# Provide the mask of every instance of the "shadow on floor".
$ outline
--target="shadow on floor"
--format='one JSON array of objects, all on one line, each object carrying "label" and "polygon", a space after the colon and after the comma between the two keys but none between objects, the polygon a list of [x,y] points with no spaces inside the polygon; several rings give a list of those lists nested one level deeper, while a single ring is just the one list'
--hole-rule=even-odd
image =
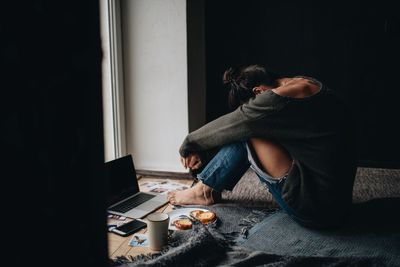
[{"label": "shadow on floor", "polygon": [[398,215],[400,204],[400,198],[378,198],[366,202],[354,204],[352,212],[344,226],[345,228],[349,228],[354,231],[361,232],[372,232],[376,233],[381,232],[388,232],[399,231],[400,227],[400,219]]}]

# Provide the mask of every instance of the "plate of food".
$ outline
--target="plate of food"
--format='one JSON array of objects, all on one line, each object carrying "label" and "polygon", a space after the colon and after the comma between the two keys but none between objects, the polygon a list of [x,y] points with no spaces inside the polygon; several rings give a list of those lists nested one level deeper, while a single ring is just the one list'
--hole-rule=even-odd
[{"label": "plate of food", "polygon": [[194,218],[198,220],[205,225],[215,222],[217,218],[216,213],[206,209],[198,208],[179,208],[168,213],[169,217],[170,217],[169,230],[188,230],[192,228],[193,223],[190,217]]}]

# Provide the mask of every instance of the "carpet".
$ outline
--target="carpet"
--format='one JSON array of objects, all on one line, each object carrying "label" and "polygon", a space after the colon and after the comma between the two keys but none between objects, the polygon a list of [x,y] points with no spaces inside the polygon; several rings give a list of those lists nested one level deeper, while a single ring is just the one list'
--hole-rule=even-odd
[{"label": "carpet", "polygon": [[[169,246],[159,253],[127,258],[121,257],[111,261],[111,266],[127,267],[148,266],[196,266],[200,267],[211,266],[321,266],[325,267],[342,266],[385,266],[383,260],[377,257],[346,255],[303,255],[299,253],[291,255],[282,251],[267,251],[268,247],[262,244],[265,240],[262,230],[266,219],[275,217],[280,214],[279,210],[260,209],[240,207],[225,207],[221,205],[214,205],[211,209],[217,213],[219,218],[217,224],[210,226],[204,226],[196,223],[191,231],[175,231],[170,238]],[[249,232],[241,230],[251,228]]]},{"label": "carpet", "polygon": [[398,208],[400,204],[400,170],[358,168],[353,195],[354,208],[352,214],[346,223],[341,228],[334,231],[319,231],[306,229],[296,224],[284,213],[279,210],[266,189],[250,169],[231,192],[223,192],[223,199],[222,203],[207,207],[217,213],[219,220],[215,227],[204,227],[200,225],[195,226],[192,231],[176,232],[171,236],[170,246],[159,254],[145,255],[129,259],[121,258],[111,262],[113,266],[273,266],[400,266],[400,236],[399,232],[400,222],[397,218]]},{"label": "carpet", "polygon": [[271,212],[270,210],[238,206],[234,207],[229,207],[220,204],[209,207],[199,206],[186,206],[190,207],[207,208],[217,213],[217,223],[206,227],[201,224],[194,224],[193,229],[188,231],[176,231],[171,235],[168,246],[162,252],[149,255],[141,255],[131,258],[120,257],[111,261],[111,266],[186,266],[216,266],[220,265],[221,261],[227,258],[227,250],[234,244],[234,240],[244,233],[254,225],[262,220],[265,216]]},{"label": "carpet", "polygon": [[400,198],[384,198],[371,200],[367,202],[354,205],[352,214],[342,226],[338,229],[329,231],[325,230],[312,230],[302,227],[296,223],[288,216],[284,212],[279,211],[269,216],[250,230],[246,238],[239,238],[238,243],[241,247],[253,250],[259,250],[271,254],[294,256],[313,257],[356,257],[366,259],[377,259],[373,262],[379,262],[381,266],[400,266],[400,219],[397,215],[398,207],[400,207]]},{"label": "carpet", "polygon": [[[361,168],[358,168],[356,174],[353,192],[353,202],[356,203],[364,202],[376,198],[387,198],[400,197],[400,169]],[[239,205],[274,208],[278,206],[277,205],[270,194],[267,190],[264,184],[260,182],[256,174],[250,169],[249,169],[231,192],[223,192],[223,202],[229,205],[235,204]]]}]

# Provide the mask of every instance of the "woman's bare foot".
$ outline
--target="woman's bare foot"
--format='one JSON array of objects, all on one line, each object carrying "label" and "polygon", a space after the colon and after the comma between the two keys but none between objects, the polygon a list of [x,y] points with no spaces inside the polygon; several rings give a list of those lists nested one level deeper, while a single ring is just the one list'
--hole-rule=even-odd
[{"label": "woman's bare foot", "polygon": [[168,193],[168,199],[171,204],[176,205],[211,205],[215,203],[220,200],[221,194],[215,191],[210,187],[206,185],[199,181],[194,187],[184,190],[179,191],[175,191]]}]

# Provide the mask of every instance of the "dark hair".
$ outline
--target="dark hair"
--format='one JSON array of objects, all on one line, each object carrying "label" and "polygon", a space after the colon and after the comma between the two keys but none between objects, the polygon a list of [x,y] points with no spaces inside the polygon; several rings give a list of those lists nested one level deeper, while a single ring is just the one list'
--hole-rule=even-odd
[{"label": "dark hair", "polygon": [[224,72],[223,77],[223,81],[224,85],[228,86],[229,91],[228,100],[229,105],[231,109],[235,109],[242,104],[246,102],[251,98],[255,96],[253,88],[260,85],[265,85],[275,87],[277,83],[277,79],[281,78],[281,76],[273,72],[268,70],[264,67],[260,65],[249,65],[244,67],[234,68],[230,67]]}]

